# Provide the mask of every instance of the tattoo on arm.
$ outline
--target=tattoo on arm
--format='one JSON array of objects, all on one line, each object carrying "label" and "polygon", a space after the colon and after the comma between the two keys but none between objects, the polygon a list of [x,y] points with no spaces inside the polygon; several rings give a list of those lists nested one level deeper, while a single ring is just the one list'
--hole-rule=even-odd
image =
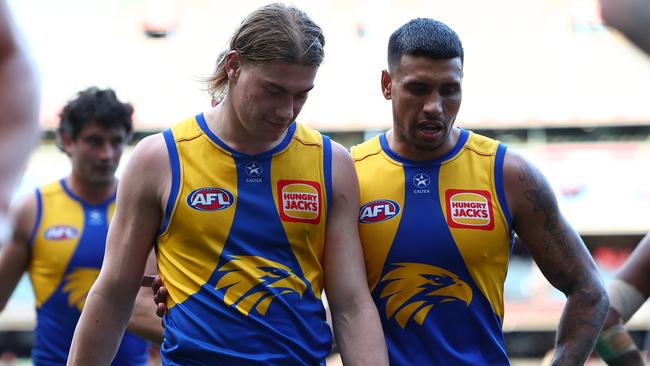
[{"label": "tattoo on arm", "polygon": [[543,178],[535,174],[528,166],[522,165],[520,169],[520,173],[519,178],[528,188],[525,193],[525,197],[533,204],[535,212],[541,211],[545,215],[544,230],[550,232],[557,232],[559,229],[559,213],[554,203],[555,199],[553,193],[548,186],[544,184]]},{"label": "tattoo on arm", "polygon": [[532,205],[533,213],[544,216],[541,237],[542,251],[537,250],[537,256],[544,264],[544,273],[555,286],[569,296],[558,330],[554,365],[581,364],[587,357],[599,332],[607,310],[607,303],[603,289],[594,270],[585,259],[585,251],[578,235],[562,219],[553,191],[540,173],[523,163],[519,168],[518,178],[525,187],[524,196]]},{"label": "tattoo on arm", "polygon": [[543,214],[544,218],[543,231],[544,229],[543,239],[544,247],[550,255],[550,248],[561,249],[563,256],[570,258],[575,257],[570,244],[571,236],[563,226],[561,222],[560,214],[556,203],[554,194],[551,189],[540,174],[534,171],[528,165],[521,165],[520,168],[519,180],[523,182],[527,188],[523,195],[533,204],[533,211]]}]

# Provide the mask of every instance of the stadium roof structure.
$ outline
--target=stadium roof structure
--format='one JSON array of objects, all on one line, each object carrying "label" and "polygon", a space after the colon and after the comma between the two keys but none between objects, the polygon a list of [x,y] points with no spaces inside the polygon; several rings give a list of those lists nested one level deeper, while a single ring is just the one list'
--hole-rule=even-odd
[{"label": "stadium roof structure", "polygon": [[[318,129],[330,131],[383,130],[391,125],[390,103],[383,99],[380,89],[380,72],[386,65],[385,49],[390,32],[410,18],[426,16],[443,20],[454,28],[463,40],[465,49],[464,96],[458,123],[467,128],[528,128],[650,124],[650,58],[621,36],[604,28],[597,17],[596,0],[498,0],[487,2],[476,0],[350,0],[295,1],[324,27],[326,38],[326,58],[316,79],[316,85],[298,120]],[[241,0],[235,5],[207,0],[129,1],[98,1],[69,0],[50,2],[43,0],[14,0],[11,4],[18,15],[42,75],[42,127],[52,130],[57,123],[59,110],[76,92],[89,86],[113,87],[121,98],[135,104],[136,130],[147,131],[159,130],[209,107],[209,99],[201,81],[211,73],[215,60],[243,15],[264,2],[256,0]],[[158,23],[154,39],[146,16],[157,6],[166,6],[170,27],[169,34]]]}]

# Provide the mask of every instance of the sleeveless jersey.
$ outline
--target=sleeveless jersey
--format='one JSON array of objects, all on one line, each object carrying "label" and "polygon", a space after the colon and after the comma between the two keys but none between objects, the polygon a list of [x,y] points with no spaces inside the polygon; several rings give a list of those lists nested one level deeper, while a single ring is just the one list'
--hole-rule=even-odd
[{"label": "sleeveless jersey", "polygon": [[163,131],[172,167],[172,186],[157,244],[158,268],[169,292],[168,313],[164,318],[165,332],[161,353],[165,365],[322,365],[331,347],[331,336],[321,299],[323,287],[322,259],[331,181],[331,146],[328,138],[294,121],[280,144],[268,152],[253,156],[242,154],[232,149],[211,132],[201,114]]},{"label": "sleeveless jersey", "polygon": [[508,365],[502,332],[503,306],[503,286],[513,242],[510,214],[506,203],[502,175],[505,146],[493,140],[461,129],[459,141],[449,153],[435,160],[419,162],[403,159],[390,149],[384,133],[351,149],[359,179],[361,204],[359,222],[370,290],[379,311],[387,343],[391,365]]},{"label": "sleeveless jersey", "polygon": [[[28,269],[35,296],[37,312],[37,321],[32,356],[33,365],[65,365],[75,328],[78,321],[88,293],[99,273],[103,259],[108,226],[114,210],[115,195],[99,205],[89,204],[71,192],[63,179],[40,188],[36,190],[37,206],[37,218],[30,242],[30,261]],[[146,365],[147,357],[147,342],[127,332],[126,333],[112,365]]]}]

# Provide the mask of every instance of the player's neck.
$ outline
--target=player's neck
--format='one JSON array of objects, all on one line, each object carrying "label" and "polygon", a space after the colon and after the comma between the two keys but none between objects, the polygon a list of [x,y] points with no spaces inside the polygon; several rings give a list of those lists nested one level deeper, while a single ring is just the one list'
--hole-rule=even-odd
[{"label": "player's neck", "polygon": [[90,182],[72,173],[64,179],[68,188],[73,193],[81,199],[86,202],[94,205],[103,203],[113,195],[117,188],[117,179],[114,178],[111,182],[102,183]]},{"label": "player's neck", "polygon": [[274,141],[266,140],[252,134],[245,129],[228,103],[223,102],[204,114],[207,126],[219,139],[235,151],[249,155],[257,155],[263,153],[272,149],[279,144],[285,137],[288,130],[283,133],[281,137]]}]

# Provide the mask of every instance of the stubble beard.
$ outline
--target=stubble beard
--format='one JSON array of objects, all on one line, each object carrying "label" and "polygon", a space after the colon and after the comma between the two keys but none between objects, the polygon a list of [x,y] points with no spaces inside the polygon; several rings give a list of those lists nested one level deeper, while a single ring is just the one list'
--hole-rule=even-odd
[{"label": "stubble beard", "polygon": [[418,139],[412,136],[416,135],[414,131],[409,137],[403,130],[399,129],[396,134],[397,141],[410,147],[416,150],[428,152],[434,151],[442,146],[448,137],[449,133],[450,132],[446,131],[441,140],[429,143],[423,142],[418,141]]}]

